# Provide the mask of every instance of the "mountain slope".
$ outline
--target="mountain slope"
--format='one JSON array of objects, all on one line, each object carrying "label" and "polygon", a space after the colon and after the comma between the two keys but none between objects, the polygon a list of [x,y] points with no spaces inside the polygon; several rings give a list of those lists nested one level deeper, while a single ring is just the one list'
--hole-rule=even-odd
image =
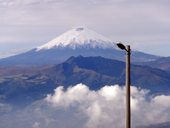
[{"label": "mountain slope", "polygon": [[160,58],[154,61],[148,62],[143,63],[143,65],[147,65],[153,67],[153,68],[157,68],[170,72],[170,57],[164,57]]},{"label": "mountain slope", "polygon": [[80,48],[103,48],[101,49],[110,48],[115,48],[115,43],[114,43],[110,40],[103,36],[97,33],[96,32],[84,27],[80,27],[78,28],[72,29],[56,38],[45,44],[36,48],[36,51],[46,50],[50,49],[59,48],[69,48],[73,49]]},{"label": "mountain slope", "polygon": [[[0,60],[0,66],[22,65],[38,65],[53,64],[57,64],[62,62],[72,56],[77,56],[81,55],[86,56],[101,56],[107,58],[115,59],[120,60],[124,60],[124,52],[119,50],[114,42],[111,41],[105,37],[87,28],[80,27],[71,30],[67,32],[47,43],[43,45],[24,53],[14,56],[6,58]],[[142,62],[154,60],[159,58],[158,56],[142,53],[143,52],[132,51],[132,62]]]},{"label": "mountain slope", "polygon": [[[80,83],[83,83],[87,85],[92,89],[96,90],[100,88],[105,85],[109,85],[116,84],[124,85],[125,77],[125,63],[120,61],[102,58],[103,57],[84,57],[81,56],[77,57],[72,57],[63,63],[56,65],[48,65],[40,67],[35,69],[30,72],[29,68],[24,70],[24,74],[22,71],[17,73],[8,73],[0,72],[1,76],[0,83],[0,101],[4,101],[14,103],[19,102],[16,104],[22,103],[26,104],[35,100],[43,98],[49,93],[52,93],[57,86],[62,85],[66,87]],[[131,76],[132,74],[132,85],[151,90],[151,93],[159,93],[170,94],[169,82],[170,84],[170,74],[166,73],[167,72],[161,70],[143,66],[132,65]]]}]

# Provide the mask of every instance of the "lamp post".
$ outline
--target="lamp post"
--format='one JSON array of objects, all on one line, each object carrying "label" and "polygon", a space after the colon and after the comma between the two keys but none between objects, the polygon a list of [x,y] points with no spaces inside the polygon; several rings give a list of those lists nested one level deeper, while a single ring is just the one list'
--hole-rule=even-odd
[{"label": "lamp post", "polygon": [[131,109],[130,104],[131,106],[130,95],[130,86],[131,82],[130,77],[130,56],[131,52],[130,45],[125,46],[121,43],[118,43],[117,45],[121,50],[125,50],[126,52],[126,128],[131,128]]}]

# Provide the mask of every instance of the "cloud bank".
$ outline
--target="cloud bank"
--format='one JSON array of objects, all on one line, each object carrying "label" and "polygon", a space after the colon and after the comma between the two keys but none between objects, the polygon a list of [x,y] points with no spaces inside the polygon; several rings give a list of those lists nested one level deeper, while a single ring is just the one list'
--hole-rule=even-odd
[{"label": "cloud bank", "polygon": [[[53,94],[49,94],[46,98],[36,102],[24,108],[19,108],[17,109],[11,106],[4,104],[0,104],[0,127],[5,128],[67,128],[107,128],[111,127],[118,128],[124,128],[125,120],[125,88],[118,85],[108,86],[107,85],[97,91],[91,90],[86,85],[82,84],[78,84],[76,85],[65,89],[61,86],[56,88]],[[161,95],[153,96],[149,95],[148,90],[140,89],[135,87],[131,87],[131,91],[132,93],[131,98],[132,102],[131,106],[132,112],[132,122],[133,128],[138,128],[138,126],[162,123],[166,122],[170,122],[170,96],[166,95]]]},{"label": "cloud bank", "polygon": [[[64,108],[65,109],[74,108],[78,109],[81,114],[83,115],[83,114],[87,117],[87,121],[85,124],[85,128],[104,128],[113,126],[116,128],[122,128],[124,127],[125,119],[125,111],[124,102],[125,104],[124,98],[125,100],[125,92],[124,88],[117,85],[113,86],[106,86],[97,91],[88,90],[90,89],[85,85],[81,84],[78,84],[78,85],[71,87],[66,90],[63,89],[63,87],[58,87],[53,95],[48,95],[46,99],[47,101],[51,103],[56,107]],[[170,96],[161,95],[152,97],[148,97],[148,91],[146,90],[141,90],[135,87],[130,88],[132,92],[131,96],[132,122],[133,126],[136,127],[142,125],[146,125],[165,122],[170,120]]]}]

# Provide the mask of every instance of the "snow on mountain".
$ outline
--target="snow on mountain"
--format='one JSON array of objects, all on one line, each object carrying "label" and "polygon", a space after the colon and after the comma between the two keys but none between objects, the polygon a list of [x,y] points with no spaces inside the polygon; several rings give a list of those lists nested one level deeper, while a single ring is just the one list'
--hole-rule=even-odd
[{"label": "snow on mountain", "polygon": [[[62,62],[72,56],[83,56],[87,57],[92,56],[102,56],[100,57],[115,59],[124,61],[124,52],[118,49],[115,43],[103,36],[85,27],[79,27],[70,30],[49,42],[43,45],[26,52],[13,56],[5,58],[0,60],[0,66],[29,65],[36,65],[34,66],[40,65],[57,64]],[[159,58],[158,56],[151,55],[146,53],[133,51],[134,49],[132,51],[132,62],[146,62],[151,60],[155,60]]]},{"label": "snow on mountain", "polygon": [[77,27],[79,28],[75,28],[71,30],[70,30],[56,38],[45,44],[36,48],[36,51],[45,50],[56,48],[65,48],[65,47],[73,49],[80,48],[104,48],[102,49],[109,48],[116,48],[115,43],[114,43],[109,39],[108,39],[105,37],[85,27]]}]

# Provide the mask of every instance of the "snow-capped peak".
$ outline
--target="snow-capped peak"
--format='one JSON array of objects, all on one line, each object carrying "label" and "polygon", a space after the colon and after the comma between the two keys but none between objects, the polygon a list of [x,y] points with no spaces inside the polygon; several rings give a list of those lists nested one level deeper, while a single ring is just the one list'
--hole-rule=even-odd
[{"label": "snow-capped peak", "polygon": [[56,48],[63,48],[65,47],[75,49],[80,47],[87,48],[111,48],[115,47],[115,45],[112,41],[101,35],[85,27],[78,27],[71,30],[70,30],[56,38],[45,44],[36,48],[36,51],[51,49]]}]

